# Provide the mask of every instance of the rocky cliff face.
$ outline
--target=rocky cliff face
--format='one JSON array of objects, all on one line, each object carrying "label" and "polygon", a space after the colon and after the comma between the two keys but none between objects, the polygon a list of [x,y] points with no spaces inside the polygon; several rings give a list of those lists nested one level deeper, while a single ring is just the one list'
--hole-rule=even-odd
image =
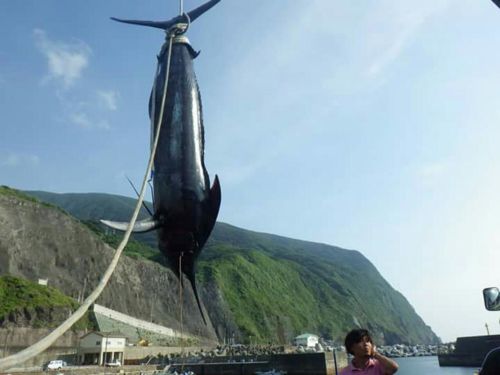
[{"label": "rocky cliff face", "polygon": [[[297,240],[269,234],[253,232],[218,222],[198,261],[197,281],[201,299],[205,305],[212,323],[208,328],[203,325],[190,289],[185,290],[184,325],[188,333],[223,340],[231,338],[249,343],[288,342],[300,333],[311,332],[342,342],[346,332],[355,327],[369,328],[379,344],[410,343],[436,343],[439,339],[418,315],[403,295],[393,288],[360,252],[323,244]],[[0,186],[0,274],[8,273],[31,279],[48,278],[50,284],[76,298],[81,294],[88,295],[109,262],[113,251],[71,217],[41,204],[3,194]],[[156,322],[179,330],[178,283],[176,277],[159,263],[122,257],[114,277],[98,303],[139,318]],[[103,218],[120,221],[128,220],[134,205],[134,199],[106,194],[59,194],[44,192],[30,192],[31,195],[62,208],[81,220],[97,221]],[[153,232],[135,239],[152,246],[149,259],[161,262]]]},{"label": "rocky cliff face", "polygon": [[61,322],[67,319],[71,315],[72,311],[70,308],[61,308],[24,308],[13,311],[0,318],[0,329],[5,329],[23,327],[40,327],[41,324],[46,324],[46,322]]},{"label": "rocky cliff face", "polygon": [[[20,198],[14,194],[0,194],[0,275],[8,274],[23,277],[30,280],[48,279],[48,284],[57,288],[67,295],[77,298],[82,295],[88,296],[95,287],[111,260],[114,250],[102,242],[91,232],[74,218],[55,208],[25,199]],[[179,330],[181,328],[179,322],[179,283],[177,277],[169,270],[154,262],[136,260],[122,256],[112,278],[97,302],[110,308],[141,319],[148,320]],[[216,340],[215,330],[211,325],[205,326],[198,310],[192,290],[186,280],[184,287],[183,330],[191,334],[202,336],[211,340]]]}]

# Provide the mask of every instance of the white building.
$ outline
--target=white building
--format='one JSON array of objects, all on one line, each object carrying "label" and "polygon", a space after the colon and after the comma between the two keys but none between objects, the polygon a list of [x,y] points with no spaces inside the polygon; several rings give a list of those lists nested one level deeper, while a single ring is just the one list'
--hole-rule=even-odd
[{"label": "white building", "polygon": [[316,335],[307,333],[298,336],[294,339],[295,345],[299,346],[300,344],[301,346],[315,348],[316,346],[319,342],[319,337]]},{"label": "white building", "polygon": [[78,350],[78,363],[86,365],[103,365],[118,360],[123,365],[124,354],[126,343],[126,337],[118,333],[111,333],[97,332],[93,331],[88,333],[80,338]]}]

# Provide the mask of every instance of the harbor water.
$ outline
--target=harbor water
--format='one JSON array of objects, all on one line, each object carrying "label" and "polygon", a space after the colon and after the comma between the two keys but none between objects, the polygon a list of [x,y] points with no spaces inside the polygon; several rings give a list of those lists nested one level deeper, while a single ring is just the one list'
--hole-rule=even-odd
[{"label": "harbor water", "polygon": [[438,363],[438,358],[435,356],[431,356],[427,357],[417,357],[395,358],[396,361],[399,365],[399,369],[398,374],[405,375],[473,375],[478,370],[477,368],[463,367],[440,367]]}]

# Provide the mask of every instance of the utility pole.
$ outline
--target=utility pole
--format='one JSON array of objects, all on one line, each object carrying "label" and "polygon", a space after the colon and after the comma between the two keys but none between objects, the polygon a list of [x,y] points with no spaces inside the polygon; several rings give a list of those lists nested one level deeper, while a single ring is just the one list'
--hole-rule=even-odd
[{"label": "utility pole", "polygon": [[108,336],[110,334],[105,334],[105,337],[104,337],[106,341],[105,344],[105,348],[104,352],[103,361],[102,365],[104,365],[108,362],[107,357],[107,352]]},{"label": "utility pole", "polygon": [[85,277],[83,287],[81,293],[79,297],[79,301],[77,302],[82,303],[85,299],[85,294],[87,281],[87,277]]},{"label": "utility pole", "polygon": [[6,333],[4,346],[3,351],[3,357],[6,357],[7,355],[8,340],[9,336],[13,331],[14,330],[9,327],[8,329],[7,327],[7,331]]},{"label": "utility pole", "polygon": [[153,312],[155,304],[155,303],[157,296],[157,291],[155,288],[154,296],[151,302],[150,317],[150,322],[153,322]]}]

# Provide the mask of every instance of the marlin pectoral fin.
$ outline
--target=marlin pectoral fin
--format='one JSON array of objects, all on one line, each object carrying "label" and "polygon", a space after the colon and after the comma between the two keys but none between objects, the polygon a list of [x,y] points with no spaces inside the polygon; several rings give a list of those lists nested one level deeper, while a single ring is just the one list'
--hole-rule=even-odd
[{"label": "marlin pectoral fin", "polygon": [[[144,220],[136,222],[134,226],[132,231],[135,233],[142,233],[151,231],[159,227],[160,223],[152,218],[149,218]],[[105,225],[114,229],[122,231],[126,231],[128,227],[129,223],[127,222],[119,222],[104,220],[99,220]]]}]

